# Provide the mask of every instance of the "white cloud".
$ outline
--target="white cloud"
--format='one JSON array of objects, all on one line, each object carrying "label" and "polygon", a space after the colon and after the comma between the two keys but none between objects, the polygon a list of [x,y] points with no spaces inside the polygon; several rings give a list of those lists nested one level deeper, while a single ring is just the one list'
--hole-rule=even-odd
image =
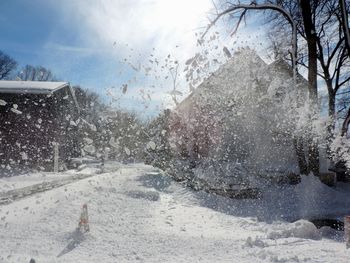
[{"label": "white cloud", "polygon": [[[57,43],[57,40],[48,42],[44,48],[68,55],[72,52],[78,54],[82,58],[93,54],[106,57],[106,61],[114,57],[116,62],[126,59],[137,67],[141,63],[144,68],[149,67],[149,57],[151,53],[161,62],[169,54],[178,60],[183,62],[195,54],[196,44],[196,38],[195,33],[199,31],[199,27],[204,27],[208,24],[207,13],[212,7],[212,0],[103,0],[99,1],[87,0],[64,0],[51,2],[60,12],[62,23],[67,30],[76,30],[76,43]],[[168,93],[172,87],[164,79],[164,75],[169,72],[151,72],[158,75],[158,78],[164,80],[156,84],[154,80],[147,79],[135,72],[125,63],[125,70],[115,68],[115,72],[125,71],[130,79],[136,77],[139,83],[134,83],[135,87],[130,87],[129,92],[125,97],[130,98],[132,92],[134,98],[139,96],[140,87],[147,89],[155,85],[151,98],[158,104],[168,105],[172,103]],[[78,62],[72,60],[73,64]]]},{"label": "white cloud", "polygon": [[[196,51],[196,44],[197,40],[195,33],[202,32],[208,23],[207,15],[212,7],[212,0],[103,0],[99,1],[91,0],[64,0],[52,2],[61,12],[62,22],[67,29],[74,28],[77,33],[78,42],[71,46],[60,43],[47,43],[46,48],[59,51],[80,53],[82,57],[94,54],[104,56],[109,60],[115,57],[115,61],[122,61],[126,58],[133,66],[138,67],[139,63],[146,67],[151,53],[160,61],[169,54],[181,63],[193,56]],[[172,88],[170,79],[164,80],[164,76],[169,72],[151,72],[159,75],[160,83],[156,84],[153,80],[147,80],[132,70],[126,63],[128,77],[138,79],[129,90],[125,97],[129,99],[136,98],[139,94],[140,89],[148,89],[153,85],[157,86],[152,92],[151,96],[158,104],[161,100],[166,107],[173,103],[168,93]],[[227,37],[219,40],[218,45],[244,46],[250,38],[242,27],[234,39]],[[183,82],[181,86],[182,91],[188,91],[186,86]],[[257,37],[252,36],[250,42],[257,43]],[[229,27],[226,23],[226,27],[221,28],[220,32],[226,31]],[[115,73],[121,70],[115,69]]]},{"label": "white cloud", "polygon": [[117,0],[89,1],[85,0],[77,1],[64,0],[59,3],[65,23],[78,26],[82,42],[86,45],[96,48],[103,48],[108,52],[117,52],[120,56],[130,52],[130,47],[142,53],[155,48],[160,56],[170,53],[177,52],[176,45],[180,46],[178,53],[190,55],[195,45],[196,41],[194,34],[196,29],[207,24],[206,13],[211,9],[212,5],[210,0]]}]

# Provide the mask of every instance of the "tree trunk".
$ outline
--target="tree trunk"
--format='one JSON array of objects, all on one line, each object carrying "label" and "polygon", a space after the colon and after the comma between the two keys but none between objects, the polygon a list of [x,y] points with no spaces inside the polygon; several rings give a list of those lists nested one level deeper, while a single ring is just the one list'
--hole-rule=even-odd
[{"label": "tree trunk", "polygon": [[[330,123],[328,124],[327,131],[327,155],[328,159],[331,159],[331,156],[330,145],[334,137],[335,121],[335,106],[336,100],[335,95],[336,95],[333,89],[328,88],[328,115],[330,119]],[[327,86],[332,85],[331,81],[329,80],[327,80]]]},{"label": "tree trunk", "polygon": [[341,136],[346,136],[347,134],[348,128],[350,121],[350,108],[349,108],[345,119],[343,123],[342,128]]},{"label": "tree trunk", "polygon": [[348,14],[346,5],[345,0],[339,0],[340,9],[341,11],[342,25],[345,39],[346,47],[348,51],[348,56],[350,56],[350,35],[348,23]]},{"label": "tree trunk", "polygon": [[296,151],[296,153],[299,169],[300,174],[307,175],[308,173],[308,167],[307,162],[305,156],[304,146],[303,139],[299,137],[294,140],[294,147]]},{"label": "tree trunk", "polygon": [[[318,105],[317,82],[317,37],[314,24],[312,18],[311,6],[309,0],[300,0],[300,6],[301,8],[304,26],[308,49],[308,84],[309,94],[311,113],[311,120],[317,116]],[[311,134],[308,139],[308,146],[309,168],[310,172],[317,176],[319,175],[319,157],[318,142],[313,139]]]}]

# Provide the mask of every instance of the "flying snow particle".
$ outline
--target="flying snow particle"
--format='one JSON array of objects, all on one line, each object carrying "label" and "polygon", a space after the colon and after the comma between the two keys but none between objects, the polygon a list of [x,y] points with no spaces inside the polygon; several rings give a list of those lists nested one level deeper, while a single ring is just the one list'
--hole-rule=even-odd
[{"label": "flying snow particle", "polygon": [[83,139],[86,144],[92,144],[93,142],[93,140],[87,137],[83,138]]},{"label": "flying snow particle", "polygon": [[27,153],[23,152],[20,153],[22,160],[28,160],[28,156]]},{"label": "flying snow particle", "polygon": [[4,106],[7,105],[7,102],[1,99],[0,100],[0,106]]},{"label": "flying snow particle", "polygon": [[77,124],[72,120],[70,120],[70,125],[73,126],[77,126]]},{"label": "flying snow particle", "polygon": [[176,144],[175,144],[171,142],[170,144],[169,142],[170,147],[172,148],[176,148]]},{"label": "flying snow particle", "polygon": [[127,91],[128,85],[127,84],[123,84],[122,87],[122,92],[124,95]]},{"label": "flying snow particle", "polygon": [[119,144],[118,146],[118,141],[116,142],[114,137],[111,137],[109,141],[109,145],[115,148],[118,148]]},{"label": "flying snow particle", "polygon": [[231,53],[228,49],[227,47],[223,47],[223,51],[227,57],[227,58],[231,58],[232,57]]},{"label": "flying snow particle", "polygon": [[18,114],[22,114],[22,112],[18,110],[16,109],[18,108],[12,108],[10,109],[13,113]]},{"label": "flying snow particle", "polygon": [[179,96],[183,95],[183,93],[177,90],[171,90],[173,91],[169,92],[170,95],[175,96]]},{"label": "flying snow particle", "polygon": [[95,147],[92,145],[85,145],[83,148],[84,151],[90,153],[91,154],[95,152]]},{"label": "flying snow particle", "polygon": [[156,145],[153,141],[149,141],[151,142],[148,142],[147,147],[146,145],[147,149],[155,150],[156,149]]}]

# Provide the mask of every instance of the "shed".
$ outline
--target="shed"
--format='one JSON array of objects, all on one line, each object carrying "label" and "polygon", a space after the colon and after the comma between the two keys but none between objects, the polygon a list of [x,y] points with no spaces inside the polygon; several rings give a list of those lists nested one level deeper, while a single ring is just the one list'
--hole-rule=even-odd
[{"label": "shed", "polygon": [[53,169],[53,152],[54,144],[59,144],[59,154],[60,158],[63,162],[79,155],[79,150],[77,136],[77,122],[80,111],[74,92],[69,83],[65,82],[14,81],[0,81],[0,162],[1,168],[10,170],[15,167],[28,167],[49,170]]}]

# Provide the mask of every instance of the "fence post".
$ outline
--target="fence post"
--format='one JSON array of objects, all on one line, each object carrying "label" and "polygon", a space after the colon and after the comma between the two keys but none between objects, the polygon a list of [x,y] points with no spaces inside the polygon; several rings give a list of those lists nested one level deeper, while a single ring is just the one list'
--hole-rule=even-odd
[{"label": "fence post", "polygon": [[346,244],[346,248],[350,248],[350,216],[345,216],[344,219],[344,236]]},{"label": "fence post", "polygon": [[54,145],[54,172],[56,173],[58,172],[59,164],[59,144],[55,142]]}]

